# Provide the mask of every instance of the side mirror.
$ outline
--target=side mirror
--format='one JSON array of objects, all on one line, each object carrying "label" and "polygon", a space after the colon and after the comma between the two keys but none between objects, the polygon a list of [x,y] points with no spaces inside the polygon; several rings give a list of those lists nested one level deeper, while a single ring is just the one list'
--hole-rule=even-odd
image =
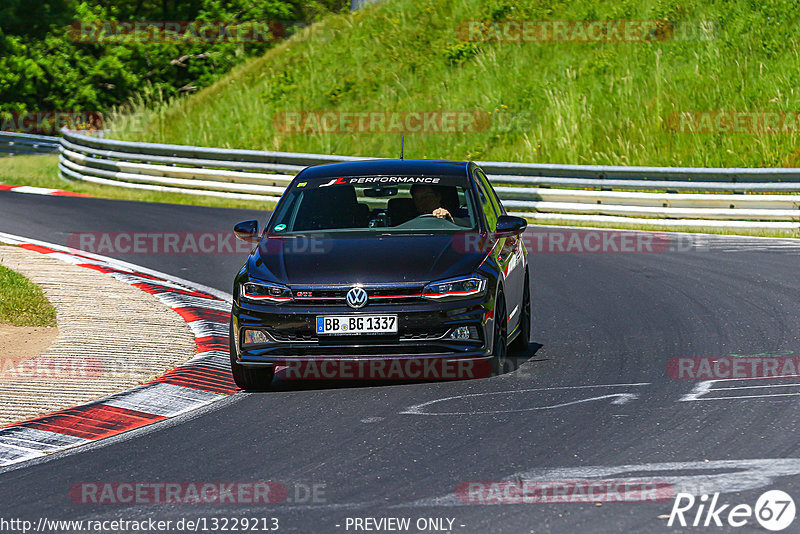
[{"label": "side mirror", "polygon": [[527,227],[527,223],[526,219],[519,217],[507,215],[501,215],[498,219],[496,229],[493,235],[498,238],[516,236],[520,235]]},{"label": "side mirror", "polygon": [[241,240],[247,242],[258,241],[258,223],[255,219],[249,221],[241,222],[235,225],[233,231],[236,237]]}]

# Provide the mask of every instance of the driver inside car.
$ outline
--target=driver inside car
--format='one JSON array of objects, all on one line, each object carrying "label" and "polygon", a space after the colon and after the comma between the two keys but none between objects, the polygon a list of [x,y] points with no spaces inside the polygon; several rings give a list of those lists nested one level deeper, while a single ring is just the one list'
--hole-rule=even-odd
[{"label": "driver inside car", "polygon": [[434,186],[422,184],[416,184],[411,187],[410,192],[414,202],[417,211],[420,215],[431,214],[436,217],[448,220],[454,222],[453,216],[449,210],[442,206],[442,193]]}]

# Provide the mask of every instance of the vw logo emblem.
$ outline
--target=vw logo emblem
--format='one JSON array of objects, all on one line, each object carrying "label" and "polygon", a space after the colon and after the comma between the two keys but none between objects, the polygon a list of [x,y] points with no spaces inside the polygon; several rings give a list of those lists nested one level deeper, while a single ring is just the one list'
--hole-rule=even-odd
[{"label": "vw logo emblem", "polygon": [[367,303],[368,297],[367,292],[361,287],[353,287],[347,292],[346,297],[347,304],[352,308],[356,309],[361,308]]}]

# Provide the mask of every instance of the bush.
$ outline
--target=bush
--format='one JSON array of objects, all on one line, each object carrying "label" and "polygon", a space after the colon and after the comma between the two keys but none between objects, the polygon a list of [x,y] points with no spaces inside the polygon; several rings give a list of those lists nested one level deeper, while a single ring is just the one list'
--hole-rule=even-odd
[{"label": "bush", "polygon": [[75,42],[69,24],[90,21],[222,21],[228,23],[278,21],[277,27],[292,32],[327,13],[342,10],[348,3],[344,0],[333,0],[308,3],[292,0],[114,0],[101,5],[73,0],[4,0],[0,12],[0,113],[31,111],[77,111],[106,112],[143,94],[157,94],[164,98],[194,92],[209,85],[237,64],[249,57],[263,54],[274,42],[233,43],[225,42]]}]

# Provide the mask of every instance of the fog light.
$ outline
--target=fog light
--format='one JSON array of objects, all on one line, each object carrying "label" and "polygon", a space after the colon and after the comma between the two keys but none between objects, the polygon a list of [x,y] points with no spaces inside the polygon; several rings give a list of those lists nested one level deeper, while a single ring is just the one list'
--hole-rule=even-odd
[{"label": "fog light", "polygon": [[243,345],[265,344],[269,342],[265,333],[259,330],[244,330],[243,337]]},{"label": "fog light", "polygon": [[463,325],[462,327],[458,327],[452,330],[448,338],[453,339],[460,340],[477,339],[477,328],[474,326],[467,327]]}]

